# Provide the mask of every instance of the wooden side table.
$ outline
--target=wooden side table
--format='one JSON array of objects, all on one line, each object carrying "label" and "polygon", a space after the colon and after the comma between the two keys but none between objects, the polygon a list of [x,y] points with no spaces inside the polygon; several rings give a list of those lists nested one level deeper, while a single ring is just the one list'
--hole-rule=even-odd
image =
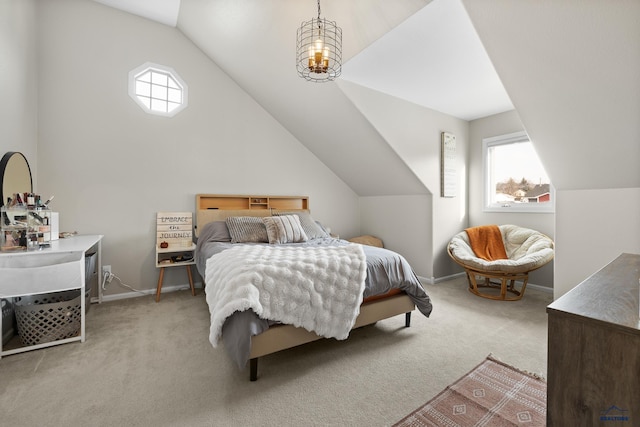
[{"label": "wooden side table", "polygon": [[156,297],[156,302],[159,302],[160,298],[164,275],[165,268],[184,266],[187,270],[188,277],[192,295],[195,296],[195,291],[191,269],[191,265],[195,265],[195,253],[196,245],[192,244],[190,247],[177,247],[161,248],[156,245],[156,267],[160,269],[159,277],[157,286]]}]

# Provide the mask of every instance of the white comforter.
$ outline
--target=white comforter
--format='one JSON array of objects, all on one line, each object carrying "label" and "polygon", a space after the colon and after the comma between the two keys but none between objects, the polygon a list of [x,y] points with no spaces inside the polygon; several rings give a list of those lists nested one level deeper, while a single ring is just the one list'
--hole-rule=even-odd
[{"label": "white comforter", "polygon": [[262,318],[305,328],[321,336],[346,339],[359,313],[364,291],[366,274],[366,259],[361,245],[350,244],[338,247],[297,247],[262,245],[241,245],[223,251],[209,258],[206,264],[206,297],[211,316],[210,341],[217,348],[225,320],[235,312],[251,309]]}]

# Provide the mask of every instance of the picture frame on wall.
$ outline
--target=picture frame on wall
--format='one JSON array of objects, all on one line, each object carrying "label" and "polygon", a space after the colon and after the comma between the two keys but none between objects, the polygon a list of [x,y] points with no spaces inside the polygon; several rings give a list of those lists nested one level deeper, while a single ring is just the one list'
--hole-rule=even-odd
[{"label": "picture frame on wall", "polygon": [[447,132],[441,132],[441,197],[455,197],[457,192],[456,150],[456,136]]}]

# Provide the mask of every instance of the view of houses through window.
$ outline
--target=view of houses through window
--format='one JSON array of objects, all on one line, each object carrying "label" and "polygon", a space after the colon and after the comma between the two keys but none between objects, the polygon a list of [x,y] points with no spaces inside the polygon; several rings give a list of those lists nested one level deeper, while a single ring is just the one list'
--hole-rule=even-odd
[{"label": "view of houses through window", "polygon": [[526,133],[518,132],[519,133],[484,139],[483,148],[485,164],[485,209],[502,211],[509,210],[534,212],[539,211],[549,211],[553,209],[553,191],[550,180],[535,150]]}]

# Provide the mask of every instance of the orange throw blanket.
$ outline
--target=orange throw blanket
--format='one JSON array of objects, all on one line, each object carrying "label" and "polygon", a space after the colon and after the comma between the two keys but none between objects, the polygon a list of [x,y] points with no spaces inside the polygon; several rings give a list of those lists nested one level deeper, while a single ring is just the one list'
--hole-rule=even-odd
[{"label": "orange throw blanket", "polygon": [[497,225],[487,225],[464,229],[466,230],[469,239],[471,247],[476,256],[487,261],[492,261],[500,259],[508,259],[500,231]]}]

